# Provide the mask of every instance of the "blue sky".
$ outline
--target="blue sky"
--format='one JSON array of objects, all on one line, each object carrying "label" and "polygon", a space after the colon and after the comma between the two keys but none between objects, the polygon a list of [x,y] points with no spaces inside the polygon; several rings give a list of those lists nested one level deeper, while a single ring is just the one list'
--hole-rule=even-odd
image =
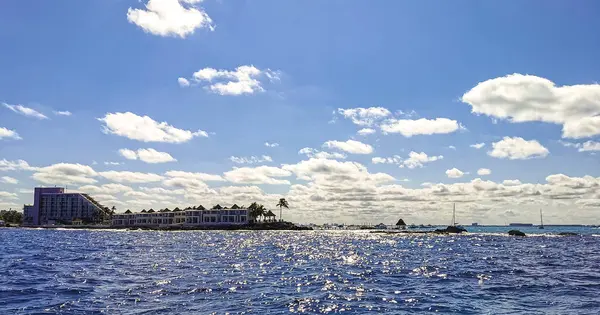
[{"label": "blue sky", "polygon": [[[230,203],[247,204],[255,200],[271,205],[282,196],[290,200],[289,219],[305,222],[338,221],[342,222],[391,221],[400,215],[416,222],[443,222],[452,202],[459,202],[465,219],[493,223],[534,220],[540,207],[544,207],[550,219],[582,223],[597,218],[600,205],[598,170],[600,90],[597,84],[600,62],[595,56],[600,44],[596,1],[531,1],[478,2],[468,1],[318,1],[136,0],[74,1],[5,1],[0,4],[0,103],[0,157],[0,207],[19,207],[33,198],[26,191],[36,185],[63,185],[97,195],[102,202],[122,210],[194,204]],[[197,136],[157,141],[152,126],[137,123],[127,113],[168,125]],[[147,161],[127,159],[120,150],[153,149]],[[361,121],[357,108],[368,114],[381,107],[388,112],[368,125]],[[305,147],[346,157],[312,158],[298,152]],[[423,153],[420,165],[408,168],[410,152]],[[241,79],[236,69],[245,66],[256,74]],[[164,194],[144,195],[151,187],[170,190]],[[203,69],[216,69],[209,76],[193,76]],[[362,128],[374,129],[373,135],[356,134]],[[425,130],[409,136],[397,130]],[[519,180],[521,185],[504,185],[503,180]],[[30,167],[14,166],[17,160],[25,160]],[[480,168],[492,170],[490,175],[477,175]],[[32,109],[48,118],[40,118],[23,109]],[[165,173],[173,170],[186,172],[171,177]],[[254,155],[256,163],[236,163],[232,161],[251,160]],[[492,188],[480,189],[476,178]],[[54,111],[69,111],[71,116],[57,115]],[[207,175],[220,176],[220,180],[207,180]],[[486,143],[480,150],[470,144]],[[233,84],[220,89],[217,83]],[[268,148],[264,142],[279,144]]]}]

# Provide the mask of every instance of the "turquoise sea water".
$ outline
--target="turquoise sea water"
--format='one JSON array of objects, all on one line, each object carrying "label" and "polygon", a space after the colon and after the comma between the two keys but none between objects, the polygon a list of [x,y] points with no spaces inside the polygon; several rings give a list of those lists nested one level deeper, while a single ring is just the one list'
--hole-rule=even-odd
[{"label": "turquoise sea water", "polygon": [[543,232],[573,231],[586,235],[574,237],[558,237],[551,235],[521,238],[506,237],[507,227],[479,227],[487,232],[457,236],[372,234],[367,231],[196,231],[178,232],[0,229],[0,314],[284,314],[288,313],[327,314],[341,313],[348,314],[381,313],[396,314],[598,314],[600,310],[600,230],[589,228],[546,228]]}]

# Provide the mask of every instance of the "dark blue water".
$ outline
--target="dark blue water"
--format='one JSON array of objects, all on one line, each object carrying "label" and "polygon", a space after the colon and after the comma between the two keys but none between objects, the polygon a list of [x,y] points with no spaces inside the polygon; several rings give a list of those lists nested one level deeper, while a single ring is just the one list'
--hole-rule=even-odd
[{"label": "dark blue water", "polygon": [[452,313],[457,314],[600,314],[600,237],[592,235],[577,237],[538,237],[515,238],[498,235],[431,236],[427,235],[411,236],[370,234],[364,231],[329,231],[287,232],[265,231],[233,232],[151,232],[0,229],[0,314],[226,314],[342,313],[355,314],[385,312],[391,314]]}]

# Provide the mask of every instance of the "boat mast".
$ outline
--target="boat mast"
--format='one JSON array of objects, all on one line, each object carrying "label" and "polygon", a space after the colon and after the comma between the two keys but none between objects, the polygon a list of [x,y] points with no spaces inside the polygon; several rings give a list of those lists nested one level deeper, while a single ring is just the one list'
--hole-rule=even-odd
[{"label": "boat mast", "polygon": [[453,205],[453,213],[452,222],[452,226],[456,226],[455,210],[455,202]]},{"label": "boat mast", "polygon": [[540,215],[541,227],[543,227],[544,226],[543,221],[542,209],[540,209]]}]

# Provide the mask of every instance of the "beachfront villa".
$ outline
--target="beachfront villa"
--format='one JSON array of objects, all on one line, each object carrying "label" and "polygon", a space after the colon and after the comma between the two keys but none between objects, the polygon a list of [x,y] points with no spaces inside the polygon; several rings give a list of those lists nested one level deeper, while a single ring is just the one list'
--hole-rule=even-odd
[{"label": "beachfront villa", "polygon": [[64,188],[60,187],[36,187],[34,190],[34,201],[33,205],[25,205],[23,209],[24,213],[23,224],[31,226],[62,224],[71,224],[74,222],[99,223],[110,217],[110,211],[88,195],[83,193],[66,193]]},{"label": "beachfront villa", "polygon": [[194,209],[188,209],[184,210],[180,210],[160,212],[147,212],[114,214],[112,217],[112,227],[192,227],[224,225],[243,225],[249,223],[249,209],[208,209],[204,210]]}]

